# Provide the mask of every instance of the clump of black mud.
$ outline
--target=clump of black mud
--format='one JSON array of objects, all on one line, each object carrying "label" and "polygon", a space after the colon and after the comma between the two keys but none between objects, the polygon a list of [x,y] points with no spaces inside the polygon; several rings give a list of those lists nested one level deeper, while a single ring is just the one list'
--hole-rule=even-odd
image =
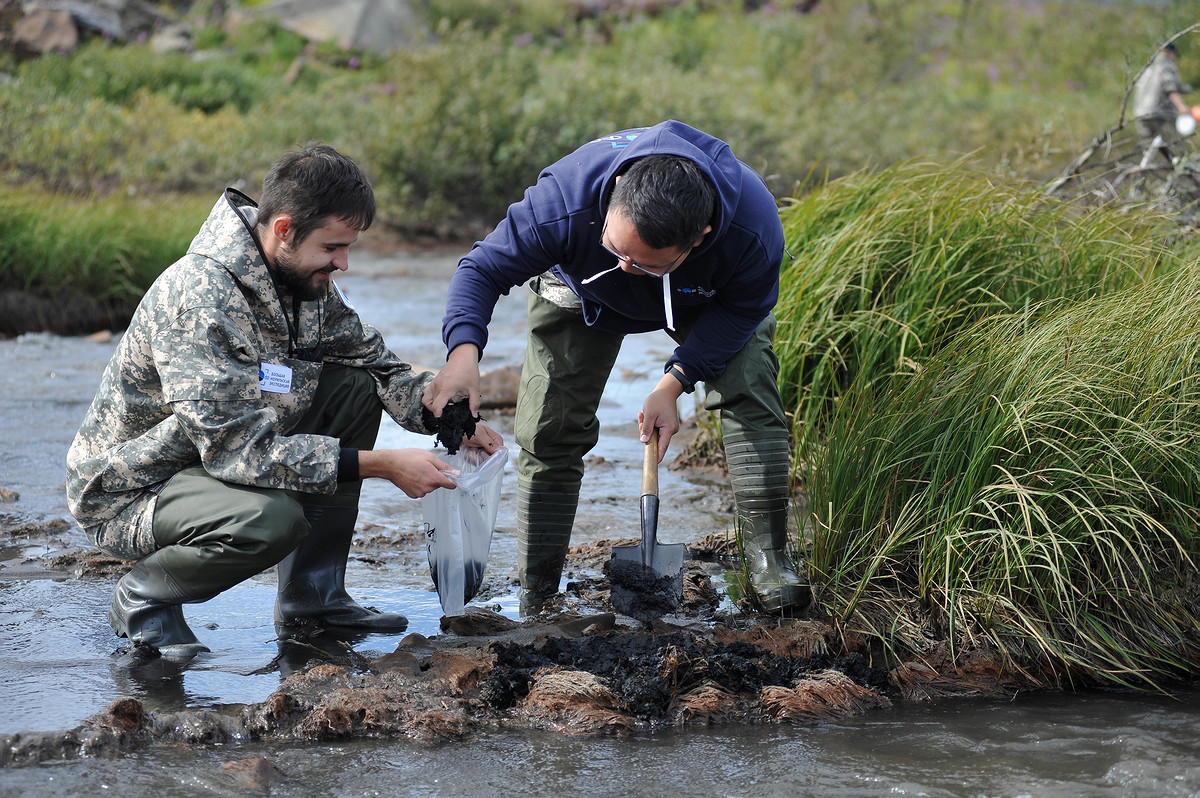
[{"label": "clump of black mud", "polygon": [[651,729],[672,725],[677,698],[703,686],[715,686],[730,695],[758,696],[767,687],[791,688],[809,676],[830,671],[838,671],[859,687],[881,694],[888,693],[888,676],[885,670],[869,666],[862,655],[797,657],[775,654],[745,641],[722,642],[688,633],[654,635],[586,636],[574,638],[550,638],[538,647],[499,642],[490,643],[487,651],[495,657],[492,672],[483,687],[483,698],[493,710],[503,711],[522,703],[547,667],[587,672],[604,681],[616,697],[615,711],[633,717]]},{"label": "clump of black mud", "polygon": [[436,440],[452,455],[457,453],[464,439],[472,437],[476,433],[477,423],[483,420],[480,415],[472,415],[467,400],[459,400],[447,403],[440,417],[436,417],[428,408],[423,408],[423,421],[427,430],[436,435]]},{"label": "clump of black mud", "polygon": [[683,591],[683,570],[663,574],[637,560],[614,557],[610,565],[611,601],[614,608],[650,627],[654,620],[674,611],[681,603]]}]

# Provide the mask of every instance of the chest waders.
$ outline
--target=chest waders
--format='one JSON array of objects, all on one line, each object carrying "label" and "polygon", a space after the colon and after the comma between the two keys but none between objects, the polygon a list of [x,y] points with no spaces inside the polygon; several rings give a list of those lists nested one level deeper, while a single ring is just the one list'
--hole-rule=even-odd
[{"label": "chest waders", "polygon": [[776,615],[795,616],[808,607],[812,592],[804,579],[798,575],[787,552],[791,495],[789,462],[790,448],[787,421],[777,384],[778,362],[772,347],[776,324],[773,314],[768,314],[741,350],[728,361],[724,374],[706,384],[705,409],[719,415],[722,440],[737,515],[735,523],[750,600],[758,610]]},{"label": "chest waders", "polygon": [[364,628],[392,631],[401,631],[408,627],[408,619],[403,615],[360,605],[345,590],[345,574],[358,512],[357,506],[344,507],[305,505],[304,514],[311,527],[309,534],[296,549],[278,564],[278,593],[274,614],[276,623],[292,626],[301,625]]},{"label": "chest waders", "polygon": [[140,559],[117,583],[107,617],[115,632],[135,644],[154,646],[168,660],[186,660],[209,649],[198,640],[185,621],[181,604],[203,602],[272,566],[294,548],[306,534],[307,526],[300,504],[286,491],[229,484],[213,478],[200,466],[177,473],[159,492],[153,518],[154,539],[159,549]]},{"label": "chest waders", "polygon": [[534,615],[549,607],[549,603],[558,593],[579,498],[578,490],[568,491],[534,490],[518,484],[517,509],[518,539],[518,570],[521,587],[520,598],[520,612],[523,616]]},{"label": "chest waders", "polygon": [[727,440],[724,445],[727,464],[736,504],[738,538],[741,545],[745,575],[748,581],[750,599],[759,610],[776,615],[791,616],[805,609],[811,601],[811,590],[795,571],[786,550],[790,495],[788,459],[789,452],[787,439]]},{"label": "chest waders", "polygon": [[527,302],[529,334],[516,405],[514,436],[520,448],[518,456],[517,532],[521,615],[532,615],[551,608],[548,602],[558,594],[575,518],[584,470],[584,457],[598,442],[600,425],[596,413],[608,375],[620,349],[622,336],[595,330],[585,325],[577,298],[572,304],[570,290],[544,275],[532,282]]},{"label": "chest waders", "polygon": [[108,620],[117,635],[129,639],[131,643],[157,648],[164,659],[175,661],[189,660],[199,654],[211,650],[198,640],[186,622],[180,605],[197,600],[184,592],[158,561],[159,552],[155,552],[138,561],[118,582],[108,612]]}]

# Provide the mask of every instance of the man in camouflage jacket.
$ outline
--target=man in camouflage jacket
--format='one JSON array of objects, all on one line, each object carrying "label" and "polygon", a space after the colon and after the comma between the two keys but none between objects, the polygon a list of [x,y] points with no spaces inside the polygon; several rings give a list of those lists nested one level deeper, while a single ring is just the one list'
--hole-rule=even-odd
[{"label": "man in camouflage jacket", "polygon": [[[373,220],[376,206],[369,182],[352,160],[323,144],[285,155],[264,179],[260,206],[234,189],[226,189],[184,257],[166,270],[147,291],[120,341],[67,457],[67,492],[70,511],[101,551],[139,561],[118,583],[108,617],[118,635],[158,648],[169,658],[186,659],[205,649],[185,623],[180,604],[204,601],[273,565],[280,564],[276,621],[397,630],[407,626],[405,617],[360,606],[344,590],[344,576],[363,477],[385,478],[415,499],[439,487],[454,488],[453,469],[431,452],[419,449],[373,450],[383,409],[409,431],[427,432],[420,397],[433,374],[416,372],[388,349],[378,331],[362,322],[331,276],[348,267],[348,249]],[[503,441],[481,424],[466,445],[495,451]]]}]

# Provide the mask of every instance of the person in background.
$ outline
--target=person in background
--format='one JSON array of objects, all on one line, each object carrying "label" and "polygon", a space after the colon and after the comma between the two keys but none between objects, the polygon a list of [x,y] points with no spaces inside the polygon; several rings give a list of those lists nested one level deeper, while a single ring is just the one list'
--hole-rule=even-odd
[{"label": "person in background", "polygon": [[1159,51],[1135,82],[1132,111],[1139,137],[1139,144],[1143,150],[1151,147],[1156,137],[1161,136],[1161,142],[1169,142],[1194,131],[1196,124],[1189,107],[1182,97],[1186,90],[1177,64],[1178,50],[1174,42],[1168,42]]},{"label": "person in background", "polygon": [[[374,192],[367,178],[351,159],[325,144],[312,144],[283,156],[264,178],[259,205],[231,187],[222,194],[185,255],[158,278],[143,297],[109,363],[67,457],[67,496],[71,513],[101,551],[137,562],[117,583],[107,616],[115,632],[135,644],[156,647],[165,658],[185,661],[207,650],[187,625],[181,605],[205,601],[278,563],[277,623],[397,631],[408,626],[405,616],[359,605],[345,590],[344,579],[363,478],[383,478],[414,499],[440,487],[454,488],[451,466],[422,449],[373,450],[383,410],[410,431],[428,432],[420,399],[433,374],[416,372],[387,348],[379,332],[362,322],[332,276],[348,268],[349,249],[375,217]],[[496,433],[481,424],[467,444],[493,452],[503,443]]]},{"label": "person in background", "polygon": [[518,445],[518,559],[522,613],[537,613],[557,594],[572,531],[587,454],[598,441],[597,406],[625,335],[663,329],[679,344],[664,364],[664,374],[644,401],[638,420],[643,444],[658,430],[661,460],[680,425],[677,399],[703,381],[706,386],[705,408],[720,414],[723,441],[737,510],[750,596],[760,609],[786,616],[808,606],[811,594],[785,553],[790,504],[788,427],[776,381],[778,366],[772,347],[784,236],[775,201],[760,176],[734,156],[726,142],[672,119],[650,127],[622,131],[591,141],[543,170],[536,184],[510,207],[504,220],[462,258],[452,278],[443,326],[448,361],[425,392],[424,403],[437,417],[455,397],[466,396],[473,413],[479,406],[479,362],[487,342],[487,328],[499,296],[528,281],[529,335],[516,409],[515,436]]}]

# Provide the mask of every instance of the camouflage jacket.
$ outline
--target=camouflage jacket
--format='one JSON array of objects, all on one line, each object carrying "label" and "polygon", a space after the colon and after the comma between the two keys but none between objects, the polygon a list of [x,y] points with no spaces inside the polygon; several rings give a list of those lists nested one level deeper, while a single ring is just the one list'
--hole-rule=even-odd
[{"label": "camouflage jacket", "polygon": [[[288,433],[310,408],[322,363],[289,357],[292,298],[275,287],[252,229],[239,208],[256,208],[252,200],[233,189],[226,189],[184,257],[169,267],[146,292],[106,369],[93,402],[67,454],[67,488],[69,510],[97,545],[119,556],[141,556],[155,550],[152,528],[153,505],[161,485],[184,468],[201,465],[214,477],[231,483],[330,494],[336,491],[339,441],[329,436]],[[404,428],[423,433],[421,395],[432,374],[415,372],[387,348],[379,331],[363,323],[335,287],[324,299],[300,303],[295,325],[297,352],[323,346],[323,360],[369,369],[385,410]],[[263,364],[280,364],[293,370],[289,393],[260,390]]]}]

